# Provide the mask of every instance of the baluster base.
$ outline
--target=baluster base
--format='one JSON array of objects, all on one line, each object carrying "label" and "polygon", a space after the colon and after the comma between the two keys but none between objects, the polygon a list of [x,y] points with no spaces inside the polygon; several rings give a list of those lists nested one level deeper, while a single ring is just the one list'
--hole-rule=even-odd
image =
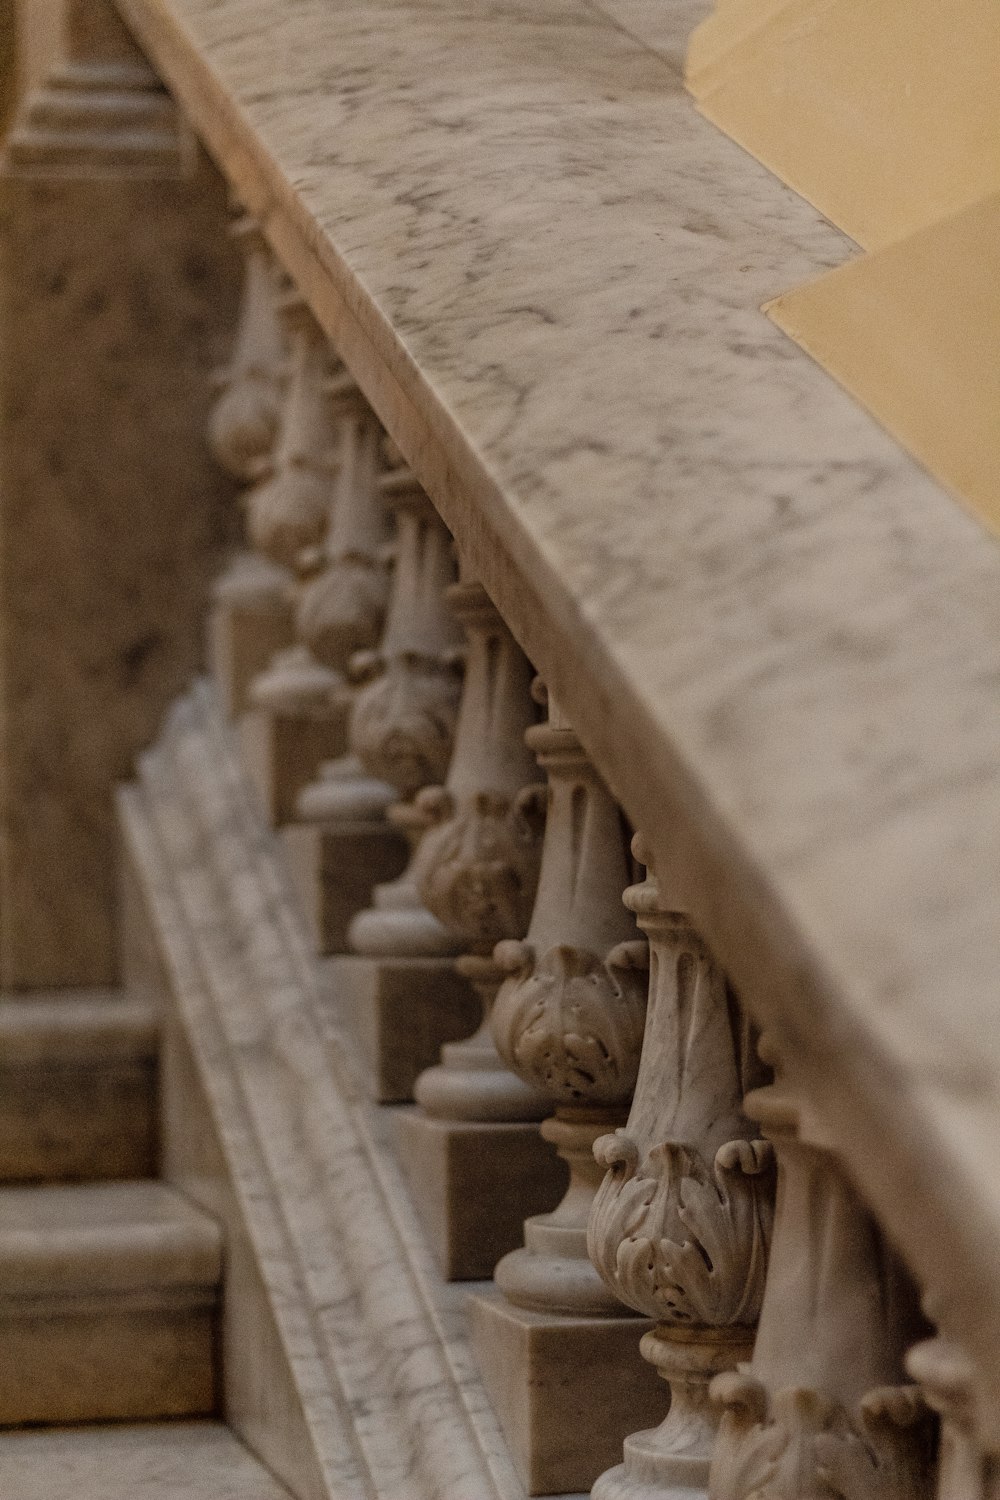
[{"label": "baluster base", "polygon": [[434,1119],[417,1110],[403,1112],[397,1123],[397,1146],[412,1197],[443,1276],[450,1281],[490,1278],[498,1259],[522,1243],[524,1218],[551,1210],[565,1192],[567,1175],[564,1163],[554,1156],[535,1123],[486,1123]]},{"label": "baluster base", "polygon": [[347,931],[353,917],[370,906],[375,885],[395,880],[405,868],[410,850],[404,837],[384,819],[320,823],[292,822],[281,829],[284,863],[304,917],[307,931],[318,953],[326,955],[348,952]]},{"label": "baluster base", "polygon": [[209,618],[207,650],[210,670],[221,703],[228,717],[235,720],[250,708],[250,683],[265,670],[275,654],[292,646],[294,639],[294,616],[288,592],[289,577],[286,571],[251,552],[239,554],[215,586],[213,607]]},{"label": "baluster base", "polygon": [[587,1491],[599,1476],[620,1458],[623,1440],[638,1426],[657,1421],[663,1414],[665,1390],[655,1371],[640,1357],[639,1340],[652,1323],[624,1313],[622,1317],[579,1317],[536,1312],[512,1306],[497,1292],[470,1297],[468,1304],[470,1332],[480,1371],[522,1483],[530,1495]]},{"label": "baluster base", "polygon": [[347,705],[335,702],[325,706],[322,712],[304,709],[288,711],[253,709],[243,715],[239,722],[241,754],[245,771],[256,792],[262,813],[272,826],[279,826],[294,819],[296,797],[314,778],[321,764],[342,754],[346,748],[347,726]]},{"label": "baluster base", "polygon": [[415,1078],[437,1059],[442,1045],[469,1034],[475,1027],[481,1004],[450,958],[373,958],[340,954],[323,965],[324,985],[337,1015],[356,1042],[371,1097],[384,1104],[412,1102]]}]

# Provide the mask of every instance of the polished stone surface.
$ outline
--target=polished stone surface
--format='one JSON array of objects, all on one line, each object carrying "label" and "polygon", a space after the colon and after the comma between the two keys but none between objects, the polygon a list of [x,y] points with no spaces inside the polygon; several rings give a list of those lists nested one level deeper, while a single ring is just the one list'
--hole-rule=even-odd
[{"label": "polished stone surface", "polygon": [[0,1436],[0,1490],[12,1500],[287,1500],[288,1492],[267,1472],[224,1426],[215,1422],[177,1422],[119,1427],[77,1428],[63,1431],[6,1433]]},{"label": "polished stone surface", "polygon": [[[956,1258],[979,1269],[956,1294],[960,1321],[988,1361],[1000,1324],[982,1317],[979,1287],[992,1285],[1000,1206],[994,1158],[1000,1065],[994,982],[1000,947],[997,846],[1000,842],[1000,556],[993,541],[760,312],[762,302],[851,256],[851,245],[696,113],[680,82],[677,37],[643,46],[638,7],[615,6],[617,18],[572,0],[531,7],[516,0],[384,0],[347,9],[309,0],[276,11],[253,0],[122,0],[122,8],[326,324],[527,652],[561,699],[612,788],[664,857],[664,878],[683,881],[692,911],[757,1014],[793,1033],[817,1109],[925,1278],[949,1284]],[[933,1184],[954,1171],[969,1188],[967,1213],[945,1214]]]}]

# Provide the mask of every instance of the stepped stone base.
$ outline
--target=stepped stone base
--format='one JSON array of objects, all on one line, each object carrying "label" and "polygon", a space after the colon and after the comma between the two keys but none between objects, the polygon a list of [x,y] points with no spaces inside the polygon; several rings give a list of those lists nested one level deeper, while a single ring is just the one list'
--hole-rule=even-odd
[{"label": "stepped stone base", "polygon": [[395,880],[405,868],[409,848],[402,834],[384,820],[346,823],[290,823],[281,831],[286,867],[299,900],[308,934],[317,952],[326,955],[347,951],[347,930],[353,915],[370,907],[374,886]]},{"label": "stepped stone base", "polygon": [[144,1178],[155,1172],[156,1152],[157,1029],[152,1007],[124,998],[121,992],[106,990],[0,999],[0,1181]]},{"label": "stepped stone base", "polygon": [[161,1183],[143,1183],[6,1188],[0,1192],[0,1418],[4,1425],[143,1419],[211,1414],[216,1407],[215,1324],[221,1266],[221,1235],[215,1222]]},{"label": "stepped stone base", "polygon": [[601,1473],[621,1461],[623,1439],[637,1428],[657,1425],[663,1418],[670,1398],[666,1386],[639,1352],[640,1338],[653,1324],[639,1317],[590,1318],[538,1313],[512,1306],[499,1292],[471,1296],[467,1303],[472,1341],[483,1382],[498,1417],[520,1477],[529,1495],[588,1491]]},{"label": "stepped stone base", "polygon": [[415,1108],[402,1113],[397,1123],[397,1145],[415,1206],[443,1276],[449,1281],[491,1278],[498,1259],[522,1243],[525,1217],[553,1210],[568,1186],[565,1166],[541,1137],[537,1124],[484,1123],[434,1119]]},{"label": "stepped stone base", "polygon": [[467,981],[456,972],[453,958],[372,958],[345,954],[332,959],[324,966],[325,990],[340,1020],[355,1040],[365,1072],[370,1095],[380,1103],[406,1103],[412,1101],[414,1083],[421,1072],[438,1062],[442,1045],[472,1035],[481,1017],[481,1002]]},{"label": "stepped stone base", "polygon": [[324,761],[338,759],[346,750],[346,706],[332,706],[321,715],[305,712],[280,712],[252,708],[238,720],[243,766],[256,795],[263,815],[272,826],[280,826],[293,820],[296,799],[300,791],[314,779]]}]

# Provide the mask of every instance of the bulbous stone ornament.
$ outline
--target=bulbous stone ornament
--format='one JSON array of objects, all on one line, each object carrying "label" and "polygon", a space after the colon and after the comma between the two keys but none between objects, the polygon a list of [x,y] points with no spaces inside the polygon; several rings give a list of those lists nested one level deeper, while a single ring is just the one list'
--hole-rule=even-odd
[{"label": "bulbous stone ornament", "polygon": [[[932,1441],[922,1393],[903,1376],[903,1355],[922,1327],[914,1291],[896,1257],[829,1152],[801,1137],[799,1101],[779,1073],[777,1082],[748,1096],[747,1109],[766,1126],[778,1158],[778,1206],[766,1289],[752,1362],[713,1381],[712,1396],[723,1415],[712,1463],[709,1491],[712,1500],[930,1500]],[[780,1056],[765,1036],[765,1054],[780,1068]]]},{"label": "bulbous stone ornament", "polygon": [[272,561],[294,570],[302,557],[321,543],[329,516],[331,484],[335,471],[337,428],[326,390],[334,359],[326,339],[303,301],[294,293],[284,299],[280,307],[290,343],[289,375],[278,436],[271,459],[262,459],[257,466],[259,480],[245,497],[251,543]]},{"label": "bulbous stone ornament", "polygon": [[[594,1156],[608,1170],[595,1199],[588,1232],[589,1255],[611,1289],[626,1303],[657,1322],[641,1343],[642,1353],[671,1384],[670,1412],[662,1426],[626,1439],[624,1465],[604,1473],[593,1489],[594,1500],[655,1499],[705,1492],[718,1419],[707,1394],[711,1378],[749,1356],[765,1281],[772,1212],[774,1175],[771,1145],[756,1137],[741,1108],[745,1090],[763,1078],[750,1029],[716,964],[684,913],[669,909],[651,866],[644,882],[631,888],[624,898],[650,939],[649,1006],[640,1068],[627,1126],[597,1141]],[[638,835],[633,846],[637,858],[650,865],[651,853]]]},{"label": "bulbous stone ornament", "polygon": [[244,256],[245,272],[234,351],[226,368],[215,379],[220,393],[209,416],[209,441],[216,459],[235,477],[249,481],[258,475],[261,462],[269,457],[277,437],[282,406],[286,353],[285,338],[277,308],[281,275],[255,220],[245,215],[237,219],[230,229]]}]

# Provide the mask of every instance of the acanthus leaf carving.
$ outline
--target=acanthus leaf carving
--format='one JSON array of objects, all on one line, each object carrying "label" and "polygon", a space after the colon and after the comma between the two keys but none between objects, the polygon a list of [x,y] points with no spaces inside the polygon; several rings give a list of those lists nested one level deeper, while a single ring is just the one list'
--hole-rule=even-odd
[{"label": "acanthus leaf carving", "polygon": [[[712,1500],[919,1500],[930,1495],[928,1480],[929,1434],[924,1403],[916,1386],[878,1387],[865,1395],[854,1414],[813,1388],[791,1387],[770,1394],[763,1384],[744,1371],[716,1376],[711,1389],[713,1399],[725,1408],[720,1435],[720,1457],[713,1466]],[[912,1430],[919,1425],[924,1429],[915,1443]]]},{"label": "acanthus leaf carving", "polygon": [[682,1143],[665,1142],[653,1147],[642,1162],[639,1146],[624,1130],[597,1140],[594,1154],[607,1171],[591,1213],[588,1241],[590,1256],[624,1302],[658,1321],[695,1326],[753,1325],[758,1315],[766,1277],[767,1248],[771,1234],[774,1162],[772,1146],[764,1140],[737,1140],[720,1147],[710,1169],[699,1152]]},{"label": "acanthus leaf carving", "polygon": [[476,951],[488,951],[509,933],[523,931],[527,925],[538,876],[540,830],[538,789],[524,789],[514,797],[493,789],[481,789],[460,802],[444,787],[428,787],[418,794],[415,805],[428,824],[417,855],[418,878],[424,903],[445,925],[460,933]]},{"label": "acanthus leaf carving", "polygon": [[503,943],[493,953],[499,967],[511,979],[501,990],[494,1012],[493,1030],[501,1056],[524,1078],[549,1094],[557,1105],[619,1105],[630,1098],[638,1069],[646,1007],[647,945],[641,940],[618,943],[606,957],[572,944],[557,944],[540,954],[529,943]]}]

